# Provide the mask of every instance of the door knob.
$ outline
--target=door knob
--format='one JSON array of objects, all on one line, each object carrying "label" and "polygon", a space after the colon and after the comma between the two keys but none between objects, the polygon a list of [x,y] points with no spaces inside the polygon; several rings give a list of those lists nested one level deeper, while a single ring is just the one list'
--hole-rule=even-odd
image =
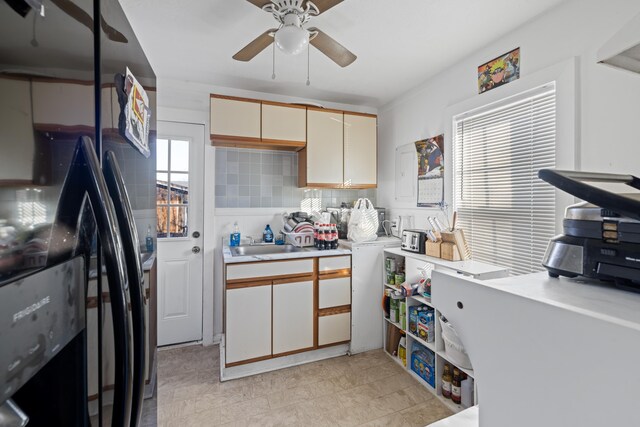
[{"label": "door knob", "polygon": [[195,254],[198,254],[201,250],[199,246],[195,246],[192,248],[192,252]]}]

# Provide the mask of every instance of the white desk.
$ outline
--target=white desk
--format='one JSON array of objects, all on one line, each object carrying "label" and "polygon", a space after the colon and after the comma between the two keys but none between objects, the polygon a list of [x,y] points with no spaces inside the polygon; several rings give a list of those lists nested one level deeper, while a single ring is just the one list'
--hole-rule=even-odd
[{"label": "white desk", "polygon": [[478,406],[474,406],[451,416],[435,423],[430,424],[429,427],[479,427],[479,413]]},{"label": "white desk", "polygon": [[550,278],[544,273],[486,281],[479,281],[444,272],[434,271],[432,280],[448,284],[434,288],[432,300],[455,327],[471,358],[478,386],[480,427],[564,427],[639,426],[640,422],[637,407],[640,396],[640,295],[620,290],[600,282]]}]

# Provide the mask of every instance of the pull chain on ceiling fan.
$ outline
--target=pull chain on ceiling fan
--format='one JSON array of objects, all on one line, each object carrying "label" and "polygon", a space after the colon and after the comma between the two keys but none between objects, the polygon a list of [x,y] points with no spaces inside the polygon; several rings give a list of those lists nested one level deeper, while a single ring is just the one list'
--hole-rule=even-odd
[{"label": "pull chain on ceiling fan", "polygon": [[306,29],[302,26],[313,17],[318,16],[344,0],[246,0],[273,15],[280,27],[267,30],[233,56],[235,60],[248,62],[273,43],[282,51],[289,54],[299,54],[311,45],[342,67],[346,67],[355,61],[358,57],[325,33],[314,27]]}]

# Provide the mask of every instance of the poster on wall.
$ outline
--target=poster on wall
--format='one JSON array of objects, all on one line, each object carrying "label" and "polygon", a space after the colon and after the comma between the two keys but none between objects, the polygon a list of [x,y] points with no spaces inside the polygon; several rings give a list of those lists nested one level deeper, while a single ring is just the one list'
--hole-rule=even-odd
[{"label": "poster on wall", "polygon": [[520,75],[520,49],[519,47],[490,61],[478,67],[478,88],[479,94],[519,79]]},{"label": "poster on wall", "polygon": [[437,136],[415,142],[418,160],[417,193],[417,207],[429,207],[442,206],[444,202],[444,135],[442,134]]},{"label": "poster on wall", "polygon": [[147,158],[150,156],[149,141],[149,131],[151,112],[149,106],[149,101],[147,93],[131,72],[127,67],[125,76],[117,75],[115,80],[121,110],[119,120],[119,133],[141,153]]}]

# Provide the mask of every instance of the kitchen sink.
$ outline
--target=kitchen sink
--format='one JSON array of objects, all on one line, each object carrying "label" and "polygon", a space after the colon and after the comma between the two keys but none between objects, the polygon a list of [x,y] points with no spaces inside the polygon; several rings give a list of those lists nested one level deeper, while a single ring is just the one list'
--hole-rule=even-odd
[{"label": "kitchen sink", "polygon": [[287,253],[304,252],[308,249],[297,247],[292,245],[286,244],[288,245],[271,245],[249,246],[239,246],[230,248],[232,256],[244,256],[263,255],[276,254]]}]

